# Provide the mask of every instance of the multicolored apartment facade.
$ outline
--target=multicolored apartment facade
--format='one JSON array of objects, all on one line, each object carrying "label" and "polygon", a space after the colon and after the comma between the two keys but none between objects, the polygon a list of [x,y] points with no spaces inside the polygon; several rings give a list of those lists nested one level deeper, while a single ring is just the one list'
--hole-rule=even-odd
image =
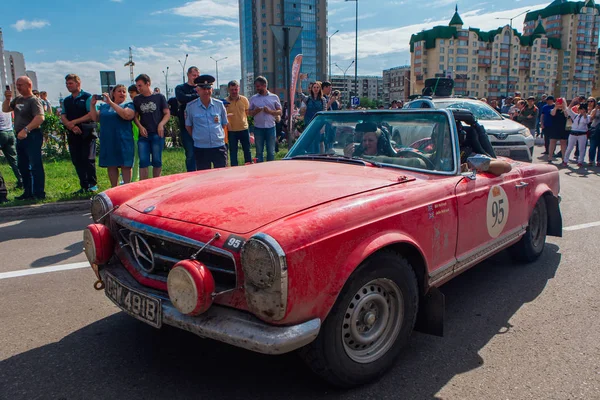
[{"label": "multicolored apartment facade", "polygon": [[520,92],[524,95],[540,96],[544,93],[569,98],[579,95],[594,95],[597,90],[598,70],[598,59],[597,54],[600,23],[600,8],[591,0],[583,2],[571,2],[556,0],[545,8],[528,13],[525,18],[523,34],[507,25],[491,31],[482,31],[476,28],[465,28],[457,9],[448,26],[438,26],[412,35],[410,43],[411,59],[411,75],[415,93],[421,93],[426,78],[450,77],[455,80],[455,95],[471,96],[491,99]]}]

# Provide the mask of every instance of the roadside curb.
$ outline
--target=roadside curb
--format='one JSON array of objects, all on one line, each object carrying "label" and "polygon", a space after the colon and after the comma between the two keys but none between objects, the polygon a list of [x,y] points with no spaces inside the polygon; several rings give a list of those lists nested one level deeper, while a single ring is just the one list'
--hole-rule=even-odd
[{"label": "roadside curb", "polygon": [[74,212],[85,211],[90,211],[90,200],[78,200],[76,201],[69,201],[21,206],[8,207],[0,208],[0,220],[26,219],[30,218]]}]

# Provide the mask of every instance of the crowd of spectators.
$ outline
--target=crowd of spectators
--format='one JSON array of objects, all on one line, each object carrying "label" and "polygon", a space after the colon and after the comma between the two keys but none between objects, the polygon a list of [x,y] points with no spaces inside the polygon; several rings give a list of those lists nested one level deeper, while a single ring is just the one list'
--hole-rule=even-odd
[{"label": "crowd of spectators", "polygon": [[[578,167],[584,167],[586,151],[588,154],[588,166],[600,167],[600,111],[599,98],[580,96],[576,97],[569,102],[563,98],[556,99],[552,96],[544,94],[536,104],[536,97],[529,96],[525,101],[517,91],[514,96],[510,96],[502,100],[502,105],[495,100],[480,99],[486,102],[497,111],[526,126],[534,137],[544,139],[544,155],[550,164],[555,159],[561,159],[561,165],[567,167],[571,162],[576,163]],[[569,159],[575,149],[575,159]],[[557,145],[560,145],[560,152],[556,153]]]},{"label": "crowd of spectators", "polygon": [[[165,145],[165,128],[171,116],[171,110],[179,122],[181,142],[185,150],[185,167],[188,172],[226,166],[229,158],[232,166],[238,166],[238,144],[242,146],[245,164],[264,161],[266,148],[266,161],[274,161],[278,130],[283,130],[282,117],[283,112],[279,97],[268,91],[268,83],[265,77],[257,77],[254,82],[256,94],[249,99],[239,94],[239,83],[234,80],[228,83],[228,96],[222,100],[213,97],[213,85],[215,78],[209,75],[201,75],[197,67],[190,67],[187,72],[188,80],[175,89],[174,105],[169,103],[158,87],[152,90],[150,77],[145,74],[138,75],[132,86],[117,85],[108,92],[94,95],[83,90],[80,77],[72,73],[65,77],[65,86],[69,92],[60,109],[60,119],[65,128],[69,153],[80,187],[74,194],[92,193],[99,191],[96,170],[97,145],[100,141],[98,165],[106,169],[111,186],[150,178],[150,167],[152,177],[160,177],[162,170],[162,155]],[[7,88],[0,115],[0,147],[15,175],[18,187],[24,190],[15,200],[45,199],[45,176],[42,154],[43,135],[40,128],[47,112],[53,112],[46,93],[32,90],[32,81],[26,76],[18,78],[16,85],[18,97]],[[7,201],[5,180],[0,175],[0,202]],[[254,133],[250,136],[248,116],[254,118]],[[256,143],[256,154],[252,159],[250,142]]]},{"label": "crowd of spectators", "polygon": [[[200,74],[198,67],[190,67],[187,71],[187,81],[175,88],[175,97],[168,101],[158,87],[151,88],[151,78],[145,74],[138,75],[132,86],[117,85],[108,93],[93,95],[81,89],[81,79],[75,73],[65,76],[65,85],[70,94],[65,98],[61,110],[61,120],[67,131],[67,142],[72,163],[79,180],[80,189],[76,193],[98,192],[96,169],[96,149],[99,139],[101,144],[98,165],[106,169],[112,187],[150,177],[150,165],[153,177],[161,176],[162,169],[162,153],[165,146],[165,127],[172,115],[178,119],[181,142],[185,152],[185,168],[188,172],[206,169],[239,165],[238,150],[241,145],[244,164],[266,161],[273,161],[278,143],[294,127],[288,126],[287,103],[282,107],[279,97],[268,90],[268,81],[262,75],[254,80],[255,94],[249,99],[239,93],[240,84],[234,80],[228,83],[228,96],[220,100],[213,97],[214,76]],[[568,106],[566,100],[544,95],[538,103],[533,96],[524,98],[518,93],[501,101],[482,99],[499,112],[526,126],[535,137],[544,139],[545,153],[549,161],[561,157],[563,166],[567,166],[573,149],[578,166],[583,166],[589,140],[588,166],[600,166],[600,106],[595,98],[576,97]],[[7,89],[0,116],[0,149],[7,160],[23,193],[14,199],[45,199],[45,176],[42,155],[43,136],[40,127],[47,112],[53,112],[46,92],[33,90],[31,80],[25,76],[17,80],[17,98]],[[310,82],[307,95],[298,89],[300,103],[298,119],[307,126],[319,111],[335,111],[341,108],[339,91],[333,90],[330,82]],[[318,151],[325,151],[331,139],[326,128]],[[4,180],[0,175],[0,202],[6,200]],[[392,100],[389,109],[403,108],[402,100]],[[251,142],[256,145],[255,158],[251,153]],[[248,117],[254,118],[252,134]],[[559,143],[561,152],[554,154]]]}]

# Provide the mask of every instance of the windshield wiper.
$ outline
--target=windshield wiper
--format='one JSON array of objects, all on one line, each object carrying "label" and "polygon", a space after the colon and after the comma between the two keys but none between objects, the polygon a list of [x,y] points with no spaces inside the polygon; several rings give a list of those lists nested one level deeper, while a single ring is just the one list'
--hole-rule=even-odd
[{"label": "windshield wiper", "polygon": [[291,157],[290,159],[295,159],[318,160],[323,160],[339,162],[346,162],[364,165],[364,166],[371,165],[381,168],[383,165],[377,162],[363,159],[358,157],[352,157],[343,155],[322,153],[323,154],[317,154],[299,155]]}]

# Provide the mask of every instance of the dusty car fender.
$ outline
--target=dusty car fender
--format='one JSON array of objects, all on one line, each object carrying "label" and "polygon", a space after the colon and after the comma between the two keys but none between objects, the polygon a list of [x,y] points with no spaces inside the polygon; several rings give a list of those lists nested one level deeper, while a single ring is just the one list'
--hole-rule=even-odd
[{"label": "dusty car fender", "polygon": [[[558,237],[562,237],[562,219],[559,206],[559,197],[554,195],[554,191],[545,183],[541,183],[536,186],[529,204],[528,205],[528,219],[533,214],[533,209],[538,201],[545,197],[548,215],[548,235]],[[524,225],[528,225],[528,221],[524,221]]]},{"label": "dusty car fender", "polygon": [[[428,264],[422,249],[413,238],[405,233],[394,231],[384,231],[372,236],[362,241],[350,254],[337,272],[335,282],[340,282],[339,290],[344,286],[351,275],[354,271],[363,261],[376,252],[382,249],[387,248],[393,249],[399,245],[407,245],[415,249],[421,259],[418,265],[411,265],[416,271],[417,276],[424,276],[423,273],[428,270]],[[406,258],[412,258],[407,254],[403,254]]]}]

